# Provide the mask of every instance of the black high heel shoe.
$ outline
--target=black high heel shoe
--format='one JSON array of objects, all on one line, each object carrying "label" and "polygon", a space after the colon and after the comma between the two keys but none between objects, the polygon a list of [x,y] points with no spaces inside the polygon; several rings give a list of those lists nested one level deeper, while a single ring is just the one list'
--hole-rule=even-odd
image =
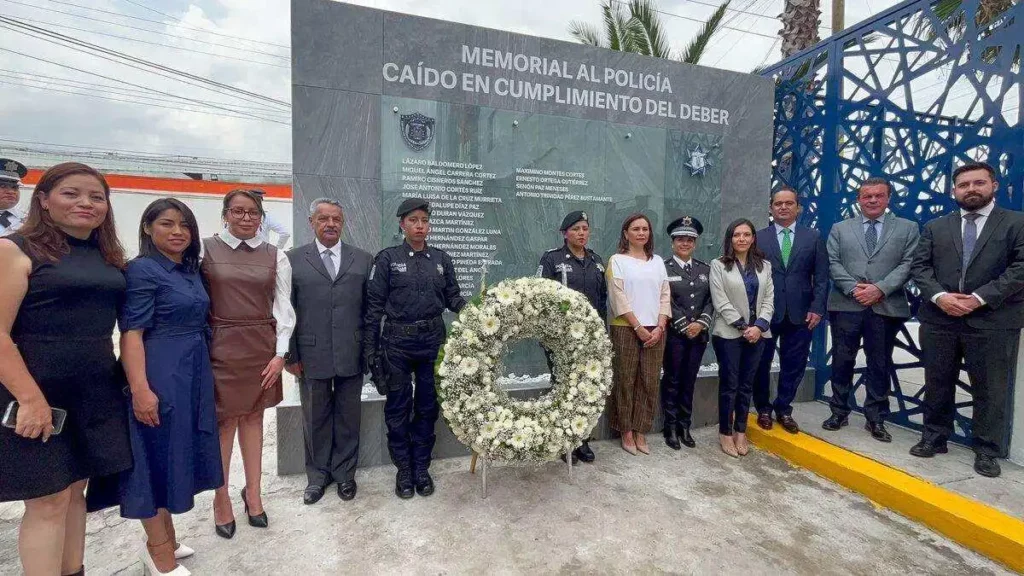
[{"label": "black high heel shoe", "polygon": [[220,525],[215,525],[215,531],[217,535],[221,537],[226,539],[230,539],[234,536],[236,529],[236,523],[233,519],[232,521],[226,524]]},{"label": "black high heel shoe", "polygon": [[260,528],[268,528],[268,517],[265,511],[258,515],[249,515],[249,507],[246,498],[246,487],[241,492],[241,496],[246,514],[248,518],[248,522],[250,526]]}]

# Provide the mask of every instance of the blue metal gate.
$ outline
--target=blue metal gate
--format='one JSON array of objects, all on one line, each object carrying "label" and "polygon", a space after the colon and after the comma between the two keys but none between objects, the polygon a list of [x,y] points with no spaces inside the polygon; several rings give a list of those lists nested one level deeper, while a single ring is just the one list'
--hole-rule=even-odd
[{"label": "blue metal gate", "polygon": [[[922,224],[957,207],[950,193],[952,169],[971,159],[988,161],[1000,174],[999,205],[1020,211],[1024,189],[1024,126],[1021,122],[1023,87],[1020,65],[1024,30],[1024,6],[1018,0],[986,3],[979,0],[908,0],[762,72],[776,80],[773,184],[785,183],[799,190],[804,208],[800,223],[817,228],[827,235],[833,224],[856,214],[856,191],[861,181],[876,174],[888,177],[895,186],[889,208],[896,214]],[[891,374],[893,396],[898,404],[890,420],[912,428],[920,428],[922,387],[920,350],[916,342],[914,322],[904,328],[897,343],[899,360]],[[818,329],[811,358],[816,370],[816,398],[825,398],[830,377],[830,352],[824,327]],[[970,385],[961,380],[957,404],[956,439],[963,442],[970,432]],[[916,291],[911,284],[908,288],[916,308]],[[858,370],[857,393],[864,375]]]}]

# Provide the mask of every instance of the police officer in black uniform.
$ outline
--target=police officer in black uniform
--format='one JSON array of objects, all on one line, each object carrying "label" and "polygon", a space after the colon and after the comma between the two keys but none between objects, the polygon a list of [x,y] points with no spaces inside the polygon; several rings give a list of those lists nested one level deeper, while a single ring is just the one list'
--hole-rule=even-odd
[{"label": "police officer in black uniform", "polygon": [[[574,211],[565,216],[560,227],[565,240],[563,246],[546,251],[541,258],[537,272],[537,276],[554,280],[585,295],[603,321],[607,322],[607,289],[603,259],[592,250],[586,247],[590,236],[589,218],[584,211]],[[573,459],[590,463],[595,460],[595,455],[586,439],[582,445],[573,451]]]},{"label": "police officer in black uniform", "polygon": [[680,441],[688,447],[696,446],[690,431],[694,386],[704,353],[708,343],[714,308],[712,303],[709,280],[710,266],[692,256],[703,227],[697,219],[687,216],[672,221],[666,230],[672,239],[673,256],[664,261],[670,285],[672,318],[665,349],[661,387],[661,405],[664,417],[664,436],[667,445],[676,450],[681,449]]},{"label": "police officer in black uniform", "polygon": [[386,399],[384,410],[390,456],[398,469],[395,492],[402,499],[413,498],[414,491],[425,497],[433,493],[434,485],[428,470],[435,441],[434,426],[440,412],[435,389],[434,364],[447,332],[441,314],[447,309],[458,312],[467,304],[460,292],[451,258],[446,252],[428,245],[430,205],[425,199],[411,198],[402,202],[397,211],[400,227],[405,237],[403,244],[384,249],[377,255],[367,284],[364,347],[374,383]]}]

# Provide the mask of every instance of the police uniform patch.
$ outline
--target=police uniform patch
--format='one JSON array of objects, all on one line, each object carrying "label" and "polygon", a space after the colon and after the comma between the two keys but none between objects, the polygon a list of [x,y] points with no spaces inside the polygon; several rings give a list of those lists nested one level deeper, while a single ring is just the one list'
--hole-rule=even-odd
[{"label": "police uniform patch", "polygon": [[537,268],[536,275],[538,277],[542,277],[543,271],[543,265],[539,265]]},{"label": "police uniform patch", "polygon": [[369,276],[369,280],[372,281],[374,279],[376,270],[376,265],[375,265],[371,267],[371,271]]},{"label": "police uniform patch", "polygon": [[407,272],[407,264],[403,262],[392,262],[390,266],[391,266],[391,271],[394,272],[404,273]]},{"label": "police uniform patch", "polygon": [[596,268],[602,273],[606,272],[604,266],[600,263],[595,263]]},{"label": "police uniform patch", "polygon": [[701,273],[698,277],[698,279],[702,282],[707,282],[708,280],[708,278],[706,274]]},{"label": "police uniform patch", "polygon": [[444,268],[442,264],[437,264],[436,267],[439,274],[442,275],[444,274]]}]

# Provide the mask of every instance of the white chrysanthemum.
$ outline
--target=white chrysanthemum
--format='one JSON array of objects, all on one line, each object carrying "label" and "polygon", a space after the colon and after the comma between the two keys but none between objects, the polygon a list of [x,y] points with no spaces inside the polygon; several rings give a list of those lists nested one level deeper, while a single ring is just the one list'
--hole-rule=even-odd
[{"label": "white chrysanthemum", "polygon": [[588,422],[586,418],[582,416],[577,416],[572,420],[571,424],[571,428],[573,432],[577,435],[581,435],[587,432]]},{"label": "white chrysanthemum", "polygon": [[459,364],[459,370],[462,375],[471,376],[475,374],[479,369],[479,363],[474,357],[464,357]]},{"label": "white chrysanthemum", "polygon": [[497,288],[494,293],[497,300],[500,304],[507,305],[513,303],[516,299],[516,295],[513,290],[506,286],[502,285]]},{"label": "white chrysanthemum", "polygon": [[601,362],[596,359],[591,359],[586,364],[583,371],[586,377],[593,380],[600,378],[603,373],[603,368]]},{"label": "white chrysanthemum", "polygon": [[501,325],[499,320],[496,316],[488,315],[483,317],[481,324],[481,332],[485,335],[489,336],[497,333]]},{"label": "white chrysanthemum", "polygon": [[442,377],[442,378],[448,375],[448,363],[446,362],[442,362],[438,369],[438,375]]},{"label": "white chrysanthemum", "polygon": [[582,340],[586,333],[586,330],[583,324],[579,323],[575,323],[570,326],[569,333],[570,337],[575,340]]}]

